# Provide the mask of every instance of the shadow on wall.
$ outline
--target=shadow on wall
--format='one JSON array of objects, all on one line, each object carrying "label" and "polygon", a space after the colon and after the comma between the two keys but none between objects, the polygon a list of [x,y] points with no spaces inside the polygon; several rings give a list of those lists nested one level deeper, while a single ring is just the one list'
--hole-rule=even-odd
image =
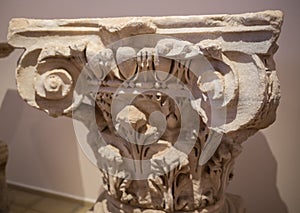
[{"label": "shadow on wall", "polygon": [[243,145],[243,151],[237,160],[235,168],[235,176],[228,189],[229,192],[242,196],[246,206],[246,213],[288,213],[287,206],[282,200],[276,185],[277,167],[277,163],[271,151],[265,136],[260,131],[257,134],[249,138]]},{"label": "shadow on wall", "polygon": [[51,118],[45,113],[32,108],[23,101],[16,90],[8,90],[3,100],[0,110],[0,139],[6,142],[9,147],[9,157],[7,169],[7,179],[11,182],[53,191],[55,192],[84,197],[84,190],[82,184],[80,165],[78,157],[78,151],[76,147],[76,140],[71,120],[66,118]]}]

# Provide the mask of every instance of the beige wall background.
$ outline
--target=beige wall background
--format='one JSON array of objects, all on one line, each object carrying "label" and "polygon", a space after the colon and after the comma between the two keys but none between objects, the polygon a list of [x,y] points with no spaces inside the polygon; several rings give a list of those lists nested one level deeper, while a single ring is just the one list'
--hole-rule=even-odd
[{"label": "beige wall background", "polygon": [[[300,124],[300,100],[300,74],[298,66],[299,59],[300,27],[300,8],[297,0],[254,0],[250,1],[234,0],[213,0],[209,1],[193,0],[174,0],[170,1],[158,0],[147,1],[129,0],[124,1],[118,0],[89,0],[85,1],[65,0],[38,1],[34,0],[0,0],[0,41],[6,41],[7,28],[10,19],[14,17],[41,18],[66,18],[159,15],[186,15],[228,13],[238,13],[271,9],[280,9],[286,14],[281,36],[278,42],[280,47],[275,57],[279,77],[282,89],[282,97],[276,122],[272,126],[250,138],[244,145],[244,151],[238,160],[235,177],[229,188],[229,191],[243,196],[249,213],[300,213],[300,205],[298,192],[300,192],[300,145],[298,136]],[[94,200],[99,192],[101,185],[99,172],[86,158],[77,144],[71,120],[66,118],[52,118],[43,113],[28,106],[20,99],[16,91],[14,72],[21,51],[15,51],[8,58],[0,59],[0,139],[8,143],[10,151],[7,173],[9,182],[30,187],[88,200]]]}]

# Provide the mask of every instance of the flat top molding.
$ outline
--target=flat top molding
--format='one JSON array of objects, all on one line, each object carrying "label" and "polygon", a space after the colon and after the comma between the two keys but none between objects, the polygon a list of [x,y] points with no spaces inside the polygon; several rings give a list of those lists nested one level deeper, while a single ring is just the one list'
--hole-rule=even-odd
[{"label": "flat top molding", "polygon": [[[277,39],[282,24],[283,16],[283,12],[276,10],[268,10],[268,11],[230,15],[225,14],[221,15],[177,16],[153,17],[132,17],[102,18],[80,19],[55,19],[51,20],[16,18],[12,19],[10,23],[8,38],[10,44],[14,45],[13,36],[18,35],[28,37],[36,37],[56,35],[86,35],[97,34],[102,31],[105,31],[112,34],[115,33],[121,34],[121,37],[125,37],[140,34],[150,33],[163,34],[172,34],[170,35],[186,33],[216,33],[266,31],[271,31]],[[133,28],[138,30],[132,30]]]},{"label": "flat top molding", "polygon": [[[268,10],[268,11],[230,15],[226,14],[219,15],[175,16],[151,17],[125,17],[107,18],[75,19],[35,19],[15,18],[10,21],[8,37],[8,43],[14,48],[22,48],[29,49],[49,43],[57,43],[58,40],[67,42],[99,40],[105,46],[127,37],[144,34],[148,34],[165,35],[188,41],[195,44],[205,40],[214,40],[221,44],[223,52],[241,51],[250,54],[264,54],[271,55],[277,50],[276,43],[279,36],[283,20],[283,13],[278,10]],[[9,53],[3,52],[3,57]],[[257,44],[253,49],[253,43]]]},{"label": "flat top molding", "polygon": [[[32,27],[37,28],[43,28],[46,26],[51,28],[60,27],[77,27],[98,28],[102,26],[109,26],[115,29],[132,23],[145,22],[151,22],[156,25],[157,28],[169,28],[192,27],[215,27],[238,26],[250,26],[269,25],[281,27],[280,26],[282,22],[283,13],[278,10],[268,10],[261,12],[249,13],[229,15],[228,14],[208,15],[173,16],[151,17],[147,16],[139,17],[125,17],[101,18],[57,19],[37,19],[15,18],[11,20],[10,27],[12,31],[22,30],[23,29]],[[25,25],[16,24],[16,23],[21,22]]]}]

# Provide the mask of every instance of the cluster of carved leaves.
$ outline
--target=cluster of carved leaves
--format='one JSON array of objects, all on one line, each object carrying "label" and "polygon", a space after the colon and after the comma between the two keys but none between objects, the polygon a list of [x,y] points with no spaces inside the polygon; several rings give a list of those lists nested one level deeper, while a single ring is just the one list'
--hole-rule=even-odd
[{"label": "cluster of carved leaves", "polygon": [[[266,12],[233,15],[175,17],[151,17],[104,19],[60,20],[45,20],[15,19],[10,22],[9,41],[10,45],[0,43],[0,57],[6,56],[15,48],[26,49],[18,64],[16,75],[19,93],[28,104],[44,111],[52,116],[72,116],[72,112],[82,110],[75,118],[81,120],[93,133],[88,135],[87,142],[92,148],[97,160],[97,164],[103,173],[103,182],[110,197],[121,203],[125,212],[143,212],[137,208],[154,210],[161,212],[188,211],[198,209],[210,212],[209,207],[218,205],[224,198],[224,189],[233,175],[232,171],[234,159],[240,153],[240,143],[250,135],[274,122],[280,95],[273,56],[277,48],[276,41],[279,35],[282,22],[282,13],[278,11],[264,11]],[[180,114],[180,109],[193,109],[199,118],[199,131],[187,135],[186,143],[194,137],[196,141],[188,154],[175,145],[180,131],[188,132],[190,126],[182,125],[183,120]],[[131,45],[115,46],[110,44],[134,35],[147,34],[157,36],[165,33],[174,37],[155,40],[148,39],[136,48]],[[132,94],[140,90],[157,89],[164,92],[142,92],[135,97],[128,107],[117,107],[117,113],[112,113],[114,97],[120,87],[123,94]],[[136,174],[144,174],[146,169],[143,160],[149,161],[150,172],[146,179],[139,180],[135,179]],[[166,118],[164,122],[151,120],[152,111],[158,111]],[[107,143],[103,144],[90,140],[98,130]],[[189,99],[181,90],[186,85],[195,98]],[[168,96],[168,91],[172,91],[179,95],[179,99]],[[96,205],[95,212],[102,212],[104,206]],[[92,125],[92,114],[95,114],[96,126]],[[140,40],[135,36],[133,44],[138,44]],[[127,205],[137,207],[127,211]],[[139,75],[145,71],[148,75]]]},{"label": "cluster of carved leaves", "polygon": [[[239,130],[241,126],[254,128],[262,125],[257,116],[262,116],[262,112],[258,110],[266,99],[271,99],[272,92],[265,98],[265,90],[270,91],[275,86],[265,88],[268,83],[273,83],[274,79],[266,81],[265,72],[266,66],[258,56],[241,53],[224,53],[220,44],[212,42],[202,42],[194,46],[188,42],[171,39],[166,39],[158,42],[154,48],[144,48],[138,51],[129,47],[120,47],[115,52],[110,49],[104,49],[95,57],[91,58],[93,51],[100,51],[91,44],[85,43],[68,47],[55,45],[29,51],[23,56],[19,69],[19,82],[23,87],[23,69],[33,73],[34,96],[26,90],[22,90],[30,103],[54,116],[63,114],[67,115],[78,106],[72,102],[74,86],[79,76],[84,69],[87,81],[91,85],[98,85],[100,89],[96,91],[84,91],[86,96],[93,92],[92,97],[95,97],[97,111],[101,116],[98,129],[108,136],[109,145],[101,147],[97,151],[103,160],[98,162],[103,174],[103,180],[107,190],[110,195],[123,202],[145,208],[163,209],[169,212],[177,210],[192,210],[198,208],[204,208],[221,199],[231,167],[233,149],[224,146],[232,146],[234,142],[228,143],[223,142],[212,158],[207,162],[217,147],[207,153],[208,158],[204,161],[205,165],[199,167],[198,163],[206,145],[207,135],[215,129],[208,129],[205,134],[197,134],[199,144],[195,146],[195,157],[181,155],[179,149],[171,160],[164,158],[163,151],[171,149],[176,138],[180,129],[181,118],[178,108],[172,99],[164,94],[152,93],[138,95],[132,104],[144,117],[142,123],[134,129],[129,128],[123,124],[118,126],[114,125],[111,113],[111,106],[114,93],[118,87],[139,88],[142,80],[141,86],[147,88],[176,88],[176,85],[187,84],[196,98],[191,104],[198,113],[204,129],[214,125],[211,116],[213,108],[226,110],[226,119],[222,128],[223,133]],[[244,75],[240,68],[249,70],[248,76],[253,69],[253,78],[262,82],[260,103],[253,110],[254,114],[239,109],[247,105],[247,101],[240,99],[252,95],[246,90],[241,88]],[[146,180],[131,180],[132,174],[118,168],[124,168],[123,156],[134,160],[132,166],[135,172],[142,173],[143,168],[140,160],[151,159],[151,169],[156,172]],[[162,112],[166,118],[166,129],[158,139],[159,128],[149,124],[150,109]],[[203,57],[203,53],[214,70],[213,74],[191,72],[204,65],[199,64],[199,56]],[[141,71],[161,70],[165,73],[154,72],[145,79],[138,79]],[[52,84],[59,85],[59,90],[52,89]],[[112,134],[115,138],[125,137],[127,141],[111,138]],[[157,142],[148,145],[146,140],[153,140]],[[140,137],[138,132],[143,133],[144,137]],[[37,55],[36,61],[31,60]],[[271,74],[267,78],[273,78]]]}]

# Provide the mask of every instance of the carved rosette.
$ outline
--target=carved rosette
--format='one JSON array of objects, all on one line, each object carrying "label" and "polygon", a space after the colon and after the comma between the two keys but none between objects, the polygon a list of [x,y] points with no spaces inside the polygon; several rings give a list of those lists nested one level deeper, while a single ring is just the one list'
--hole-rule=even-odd
[{"label": "carved rosette", "polygon": [[[13,48],[24,48],[25,50],[18,64],[16,75],[18,90],[22,98],[30,105],[44,111],[52,116],[69,116],[82,121],[91,131],[86,142],[91,148],[97,165],[103,173],[103,181],[106,191],[99,199],[94,208],[93,212],[122,212],[150,212],[243,212],[240,199],[232,195],[225,195],[226,187],[232,178],[234,161],[241,151],[241,143],[257,131],[273,123],[280,96],[279,86],[273,56],[277,49],[277,42],[282,22],[282,13],[278,11],[265,11],[265,12],[236,15],[122,18],[101,19],[54,20],[13,19],[10,24],[9,43]],[[102,142],[96,140],[94,136],[98,130],[101,134]],[[130,102],[123,102],[116,97],[125,96]],[[193,98],[187,94],[185,88],[191,93]],[[154,112],[158,112],[157,116],[152,116]],[[142,174],[144,178],[136,177]]]}]

